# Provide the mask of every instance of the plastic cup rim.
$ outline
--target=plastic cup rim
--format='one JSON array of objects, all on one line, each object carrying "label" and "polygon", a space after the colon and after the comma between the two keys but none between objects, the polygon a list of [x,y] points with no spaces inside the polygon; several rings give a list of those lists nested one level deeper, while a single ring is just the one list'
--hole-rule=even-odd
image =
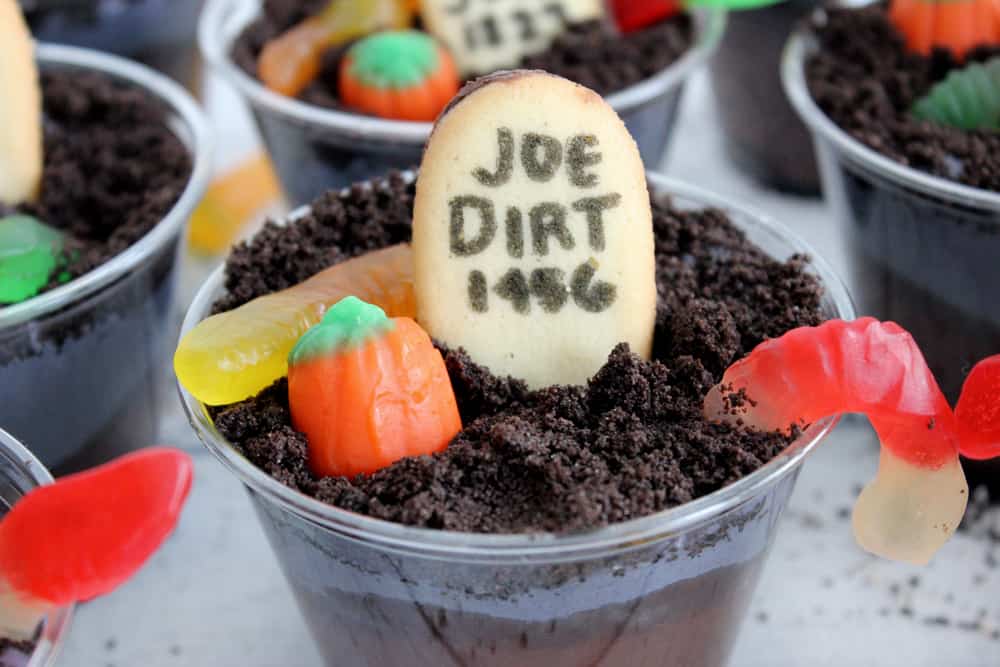
[{"label": "plastic cup rim", "polygon": [[835,146],[840,153],[854,163],[874,174],[913,191],[938,198],[960,206],[978,208],[1000,214],[1000,193],[972,187],[934,175],[899,163],[868,147],[850,135],[830,119],[819,107],[810,94],[806,81],[804,67],[806,57],[817,49],[814,36],[809,26],[800,26],[791,35],[785,46],[781,61],[781,79],[786,94],[801,119],[811,130],[815,142],[821,137]]},{"label": "plastic cup rim", "polygon": [[[431,122],[398,121],[367,116],[356,113],[324,108],[282,95],[268,89],[236,65],[230,56],[232,43],[244,28],[260,14],[260,3],[253,0],[207,0],[197,28],[199,47],[204,58],[220,75],[254,106],[304,125],[335,131],[365,139],[400,144],[421,145],[426,141],[433,126]],[[696,36],[693,46],[679,59],[655,75],[605,98],[619,114],[626,114],[632,109],[646,104],[683,83],[693,71],[706,62],[718,47],[725,28],[725,11],[717,8],[694,11]]]},{"label": "plastic cup rim", "polygon": [[[753,499],[797,469],[809,452],[833,429],[840,417],[830,417],[814,424],[782,453],[759,469],[728,486],[689,503],[648,516],[577,534],[547,533],[500,535],[453,532],[406,526],[349,512],[322,502],[284,486],[239,454],[215,428],[203,405],[178,384],[182,405],[199,439],[251,492],[301,519],[359,542],[378,544],[380,548],[432,558],[495,562],[563,560],[623,551],[687,531]],[[813,268],[834,307],[837,317],[853,319],[855,309],[846,288],[825,260],[796,235],[764,215],[693,186],[649,172],[649,180],[659,194],[677,195],[700,206],[715,207],[739,214],[786,244],[792,251],[810,254]],[[206,315],[222,288],[224,266],[219,266],[201,285],[185,317],[181,337]],[[293,212],[287,220],[293,220],[309,211],[308,205]]]},{"label": "plastic cup rim", "polygon": [[0,307],[0,330],[47,315],[88,297],[136,268],[175,238],[181,231],[206,190],[211,177],[213,139],[206,119],[197,104],[180,85],[148,67],[121,57],[83,48],[43,43],[37,43],[36,52],[41,69],[48,67],[95,70],[136,85],[163,102],[175,119],[182,123],[184,136],[180,137],[192,156],[192,169],[184,189],[175,204],[157,224],[139,240],[104,264],[66,284],[17,304]]},{"label": "plastic cup rim", "polygon": [[[67,637],[75,608],[74,604],[63,606],[48,614],[36,647],[29,659],[27,667],[52,667],[55,663]],[[0,428],[0,456],[17,468],[37,487],[53,483],[53,477],[41,462],[22,444],[6,431]]]}]

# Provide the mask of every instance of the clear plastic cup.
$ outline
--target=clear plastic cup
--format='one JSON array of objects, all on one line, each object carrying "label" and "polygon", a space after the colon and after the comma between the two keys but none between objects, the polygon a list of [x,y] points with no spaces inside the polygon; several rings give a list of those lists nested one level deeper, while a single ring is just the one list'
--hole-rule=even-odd
[{"label": "clear plastic cup", "polygon": [[819,180],[810,135],[788,102],[780,81],[780,61],[783,48],[790,33],[818,4],[816,0],[784,0],[777,4],[755,9],[729,12],[725,32],[718,51],[710,63],[710,78],[718,112],[726,138],[726,149],[731,161],[766,185],[797,194],[814,195],[819,192]]},{"label": "clear plastic cup", "polygon": [[783,64],[783,81],[791,102],[812,132],[821,169],[825,196],[848,236],[854,293],[862,313],[897,321],[915,335],[944,391],[952,401],[957,399],[962,380],[973,363],[986,356],[1000,352],[1000,299],[997,292],[1000,274],[1000,193],[970,187],[899,164],[862,144],[833,123],[813,101],[805,82],[804,59],[817,47],[807,29],[794,33],[786,49]]},{"label": "clear plastic cup", "polygon": [[172,334],[171,312],[176,274],[176,261],[186,222],[205,191],[210,175],[211,142],[207,125],[196,103],[176,83],[144,66],[117,57],[72,47],[40,45],[36,54],[42,69],[96,70],[138,86],[168,106],[170,126],[190,150],[193,169],[185,190],[163,220],[139,241],[102,266],[62,286],[21,303],[0,308],[0,424],[27,445],[45,465],[59,473],[89,467],[151,442],[155,435]]},{"label": "clear plastic cup", "polygon": [[[0,518],[30,489],[53,482],[51,475],[36,457],[4,430],[0,429]],[[35,647],[30,655],[9,650],[7,655],[0,655],[5,660],[15,667],[52,667],[67,635],[74,607],[69,604],[49,614],[42,627]]]},{"label": "clear plastic cup", "polygon": [[[895,321],[914,334],[947,398],[956,402],[964,379],[974,362],[1000,352],[1000,193],[970,187],[899,164],[862,144],[837,126],[814,102],[805,83],[804,61],[817,47],[810,30],[801,28],[789,40],[782,63],[783,82],[791,102],[813,134],[826,199],[844,229],[848,243],[852,290],[861,313]],[[965,462],[971,485],[986,484],[1000,497],[1000,464],[993,462]]]},{"label": "clear plastic cup", "polygon": [[[414,667],[475,664],[482,667],[681,666],[718,666],[728,658],[803,459],[834,427],[836,419],[826,419],[812,426],[782,454],[752,474],[723,489],[673,510],[579,534],[481,535],[413,528],[355,514],[322,503],[284,486],[238,454],[216,430],[204,407],[181,387],[182,403],[199,438],[244,484],[326,664],[348,667],[403,665]],[[778,258],[812,251],[783,227],[696,188],[650,174],[655,192],[672,195],[678,207],[720,207],[763,249]],[[827,290],[821,307],[826,317],[853,317],[849,296],[826,263],[816,256],[813,268]],[[185,332],[206,316],[224,289],[221,267],[202,286],[185,318]]]},{"label": "clear plastic cup", "polygon": [[135,59],[164,72],[194,91],[198,89],[200,81],[200,65],[195,37],[197,22],[204,0],[38,0],[20,0],[33,34],[38,40],[94,49]]},{"label": "clear plastic cup", "polygon": [[[199,25],[199,43],[206,62],[236,89],[249,104],[289,201],[294,205],[304,204],[328,189],[343,187],[381,175],[392,169],[406,169],[418,166],[432,123],[388,120],[314,106],[270,91],[232,61],[231,52],[234,41],[261,12],[260,0],[208,0]],[[695,13],[695,44],[682,58],[656,75],[606,98],[622,118],[638,145],[647,168],[657,168],[665,153],[671,135],[685,81],[707,61],[717,46],[724,27],[725,15],[720,9]]]}]

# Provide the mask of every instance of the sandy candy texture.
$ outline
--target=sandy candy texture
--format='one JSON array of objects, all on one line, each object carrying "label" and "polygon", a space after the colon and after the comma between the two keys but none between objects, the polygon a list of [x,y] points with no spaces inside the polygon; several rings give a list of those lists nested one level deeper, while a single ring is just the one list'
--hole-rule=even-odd
[{"label": "sandy candy texture", "polygon": [[651,348],[656,302],[651,213],[643,166],[636,145],[615,112],[594,92],[566,80],[537,71],[498,74],[471,85],[437,123],[423,160],[415,198],[413,243],[418,320],[433,336],[456,348],[464,347],[474,359],[498,374],[523,378],[533,387],[583,383],[598,370],[616,344],[626,341],[636,353],[648,358]]}]

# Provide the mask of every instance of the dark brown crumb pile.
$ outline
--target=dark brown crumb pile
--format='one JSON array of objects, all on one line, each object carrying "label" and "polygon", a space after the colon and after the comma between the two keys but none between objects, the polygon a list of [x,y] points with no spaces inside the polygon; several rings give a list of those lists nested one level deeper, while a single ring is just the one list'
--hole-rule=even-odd
[{"label": "dark brown crumb pile", "polygon": [[[43,72],[42,79],[44,102],[44,168],[40,201],[18,208],[68,233],[63,270],[56,273],[46,290],[89,272],[128,248],[155,226],[174,205],[186,185],[192,168],[188,150],[166,124],[166,110],[146,93],[96,72]],[[9,209],[0,204],[0,214]]]},{"label": "dark brown crumb pile", "polygon": [[[657,73],[681,57],[691,46],[694,36],[693,25],[689,15],[679,15],[648,28],[622,36],[601,21],[590,21],[574,25],[545,51],[524,59],[522,68],[545,70],[565,77],[605,95],[622,90]],[[265,43],[305,18],[319,12],[326,4],[326,0],[264,0],[262,17],[248,26],[233,46],[233,60],[250,75],[256,77],[256,61]],[[329,108],[343,108],[338,99],[339,64],[346,47],[332,50],[325,56],[320,76],[299,97],[307,102]]]},{"label": "dark brown crumb pile", "polygon": [[[806,71],[809,88],[818,105],[838,125],[867,146],[903,164],[978,188],[1000,191],[1000,134],[987,131],[965,131],[915,119],[908,113],[913,104],[956,67],[961,67],[946,50],[937,49],[928,57],[907,52],[903,38],[889,22],[885,4],[856,9],[829,9],[814,18],[813,26],[821,48],[807,63]],[[1000,47],[978,49],[968,56],[972,60],[985,60],[1000,53]]]},{"label": "dark brown crumb pile", "polygon": [[[641,361],[621,345],[587,387],[553,387],[530,394],[520,382],[496,377],[458,351],[444,351],[465,428],[447,450],[440,454],[403,460],[369,477],[316,479],[307,468],[305,438],[291,428],[285,380],[245,402],[214,411],[219,431],[254,463],[286,485],[344,509],[405,524],[474,532],[574,531],[643,516],[702,496],[755,470],[787,446],[789,439],[708,424],[701,417],[701,399],[729,363],[765,338],[779,335],[793,327],[819,323],[820,286],[804,271],[806,260],[798,256],[785,263],[773,261],[748,242],[719,210],[680,212],[664,200],[654,203],[659,300],[654,361]],[[316,203],[312,214],[285,229],[270,223],[254,240],[235,249],[227,266],[227,286],[232,294],[217,305],[226,310],[257,296],[289,286],[345,256],[408,240],[413,186],[392,175],[369,189],[357,187],[343,197],[328,194]]]}]

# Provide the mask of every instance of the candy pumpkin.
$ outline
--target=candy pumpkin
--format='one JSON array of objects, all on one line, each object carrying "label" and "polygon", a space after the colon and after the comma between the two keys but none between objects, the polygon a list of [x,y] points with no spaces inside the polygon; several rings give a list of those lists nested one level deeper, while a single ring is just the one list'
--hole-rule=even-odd
[{"label": "candy pumpkin", "polygon": [[963,59],[968,52],[977,46],[1000,43],[1000,4],[995,0],[892,0],[889,12],[890,21],[905,36],[907,47],[912,51],[928,56],[934,47],[948,48],[958,59]]},{"label": "candy pumpkin", "polygon": [[416,31],[384,31],[357,42],[348,52],[341,63],[339,86],[341,101],[348,107],[383,118],[416,121],[433,121],[458,91],[460,84],[456,67],[449,53],[429,35]]},{"label": "candy pumpkin", "polygon": [[318,476],[349,476],[372,473],[404,457],[430,454],[444,449],[462,427],[456,401],[441,354],[435,349],[427,333],[408,317],[389,319],[381,309],[350,296],[331,308],[320,323],[302,336],[289,357],[288,393],[294,428],[307,435],[310,466]]},{"label": "candy pumpkin", "polygon": [[296,96],[319,75],[323,54],[329,49],[383,29],[407,27],[411,24],[416,12],[412,0],[332,0],[320,13],[308,18],[266,43],[258,59],[258,75],[266,87],[288,96]]}]

